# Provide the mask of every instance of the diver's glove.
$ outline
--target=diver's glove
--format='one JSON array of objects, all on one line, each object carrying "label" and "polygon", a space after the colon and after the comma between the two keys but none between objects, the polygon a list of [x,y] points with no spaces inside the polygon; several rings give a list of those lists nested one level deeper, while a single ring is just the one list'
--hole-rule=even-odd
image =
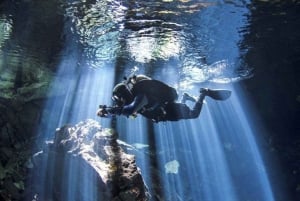
[{"label": "diver's glove", "polygon": [[96,113],[98,115],[96,116],[103,117],[109,117],[110,116],[108,111],[107,110],[107,106],[105,105],[99,105],[99,108]]},{"label": "diver's glove", "polygon": [[98,117],[103,117],[107,118],[115,115],[121,115],[122,113],[122,111],[123,107],[115,106],[109,106],[103,105],[99,105],[99,108],[96,113]]},{"label": "diver's glove", "polygon": [[107,110],[108,113],[115,115],[121,115],[123,107],[115,106],[111,106],[113,107],[109,107]]}]

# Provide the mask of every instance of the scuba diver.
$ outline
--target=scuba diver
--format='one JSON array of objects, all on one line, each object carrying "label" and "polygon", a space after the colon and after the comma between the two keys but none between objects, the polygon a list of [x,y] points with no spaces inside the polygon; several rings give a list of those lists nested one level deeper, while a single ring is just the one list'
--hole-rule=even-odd
[{"label": "scuba diver", "polygon": [[[196,119],[200,114],[205,97],[208,96],[216,100],[225,100],[230,97],[232,91],[221,89],[216,90],[205,88],[201,88],[198,98],[195,98],[184,92],[181,102],[176,102],[178,95],[175,89],[160,81],[152,79],[144,75],[133,75],[124,81],[116,85],[113,90],[113,94],[112,98],[114,102],[114,106],[109,107],[105,105],[100,105],[96,115],[103,117],[109,117],[117,115],[133,116],[134,117],[140,114],[149,119],[155,122],[168,121],[177,121],[183,119]],[[191,109],[184,103],[188,100],[196,103]]]}]

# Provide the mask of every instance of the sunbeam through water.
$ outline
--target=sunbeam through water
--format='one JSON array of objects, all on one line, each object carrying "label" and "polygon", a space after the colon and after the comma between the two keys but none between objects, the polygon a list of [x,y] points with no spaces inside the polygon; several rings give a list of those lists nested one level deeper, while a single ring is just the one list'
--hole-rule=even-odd
[{"label": "sunbeam through water", "polygon": [[[59,94],[46,102],[41,124],[38,129],[39,137],[37,144],[41,145],[46,140],[53,140],[54,130],[67,124],[75,124],[86,119],[97,119],[103,127],[115,127],[119,136],[119,143],[124,144],[128,151],[134,155],[153,200],[180,201],[275,201],[265,165],[260,152],[259,143],[254,121],[246,114],[252,109],[243,103],[237,81],[251,77],[251,70],[247,69],[239,74],[237,69],[241,63],[238,43],[242,40],[241,33],[247,14],[247,3],[242,4],[219,1],[211,1],[211,3],[201,3],[194,1],[153,1],[151,5],[145,2],[101,1],[68,1],[64,8],[66,9],[65,42],[63,52],[49,93]],[[217,88],[226,88],[233,92],[228,100],[218,102],[207,97],[199,118],[192,120],[183,120],[176,122],[155,123],[140,116],[134,119],[123,117],[117,117],[112,120],[97,118],[96,113],[99,104],[111,104],[111,92],[118,79],[131,71],[134,66],[140,71],[175,87],[181,95],[185,90],[198,97],[200,87]],[[94,172],[88,171],[88,168],[79,166],[71,157],[64,158],[64,164],[57,164],[57,158],[47,157],[44,162],[36,182],[41,185],[41,198],[69,201],[78,200],[86,201],[101,200],[103,196],[97,190]],[[52,177],[57,168],[62,169],[62,182],[59,187],[64,194],[52,195],[53,187]],[[75,197],[78,190],[83,197]]]}]

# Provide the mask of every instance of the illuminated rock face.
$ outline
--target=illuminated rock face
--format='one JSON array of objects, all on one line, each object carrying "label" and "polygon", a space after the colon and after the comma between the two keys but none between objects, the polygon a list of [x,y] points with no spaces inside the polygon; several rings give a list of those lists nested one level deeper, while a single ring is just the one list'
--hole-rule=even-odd
[{"label": "illuminated rock face", "polygon": [[139,169],[136,165],[134,156],[125,153],[117,141],[117,134],[114,130],[102,128],[95,120],[87,120],[74,126],[67,126],[57,129],[53,142],[48,142],[46,148],[33,157],[34,171],[34,178],[45,178],[35,182],[36,190],[32,192],[43,200],[51,199],[56,200],[71,200],[73,199],[85,201],[91,200],[138,201],[144,201],[149,200],[148,192]]}]

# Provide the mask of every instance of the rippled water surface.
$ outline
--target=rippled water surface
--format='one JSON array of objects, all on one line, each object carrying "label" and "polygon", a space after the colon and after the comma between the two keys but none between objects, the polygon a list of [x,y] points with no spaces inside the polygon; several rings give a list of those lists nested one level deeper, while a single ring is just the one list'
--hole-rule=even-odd
[{"label": "rippled water surface", "polygon": [[[191,80],[199,83],[209,81],[226,83],[239,80],[251,76],[251,68],[243,65],[241,58],[241,52],[245,53],[247,49],[240,50],[239,44],[243,38],[243,34],[247,32],[247,20],[250,14],[247,8],[249,2],[243,1],[151,1],[64,1],[41,2],[21,1],[17,4],[4,4],[6,15],[2,15],[0,23],[3,35],[1,38],[2,54],[9,54],[12,61],[22,62],[26,54],[26,61],[35,62],[39,65],[49,65],[63,55],[61,49],[65,42],[82,49],[81,62],[87,63],[89,67],[100,68],[108,64],[117,63],[117,68],[125,68],[130,69],[136,66],[142,71],[157,72],[162,76],[162,68],[168,68],[172,71],[180,72],[181,87],[190,85]],[[3,42],[11,36],[10,44]],[[11,27],[15,27],[13,33]]]},{"label": "rippled water surface", "polygon": [[[274,201],[273,190],[268,177],[268,172],[261,154],[257,136],[261,135],[255,120],[251,119],[252,109],[243,98],[243,92],[231,84],[253,77],[253,66],[249,65],[249,54],[257,40],[264,40],[264,32],[259,31],[268,24],[267,32],[276,30],[276,21],[268,23],[252,16],[257,10],[256,5],[260,3],[268,3],[260,12],[266,10],[271,1],[229,0],[200,1],[194,0],[151,0],[147,1],[79,0],[36,1],[26,0],[7,1],[0,4],[0,80],[5,82],[15,80],[5,96],[15,89],[30,87],[34,84],[50,84],[49,94],[56,94],[45,105],[45,113],[41,115],[38,131],[39,140],[51,139],[56,128],[66,123],[75,123],[87,118],[97,118],[95,114],[98,104],[111,104],[111,90],[115,83],[121,81],[123,77],[133,72],[146,74],[176,87],[180,94],[186,90],[196,95],[200,86],[220,87],[232,90],[233,94],[230,100],[220,103],[208,99],[201,114],[201,119],[173,123],[155,124],[139,117],[134,121],[120,117],[113,126],[120,132],[120,139],[132,144],[139,145],[139,149],[149,148],[148,152],[140,149],[136,154],[138,164],[151,191],[168,200],[180,200],[230,201],[253,200]],[[156,180],[152,176],[153,166],[161,172],[161,177]],[[285,16],[288,14],[275,9],[269,16]],[[96,189],[90,188],[88,196],[93,200]],[[45,192],[48,187],[43,178],[37,178],[38,183],[45,185]],[[100,119],[101,125],[112,126],[110,121]],[[250,58],[260,63],[257,54],[251,53]],[[281,25],[286,25],[287,20],[294,21],[294,17],[283,20]],[[67,193],[73,196],[76,190],[69,188]],[[252,27],[257,34],[249,36]],[[297,34],[292,32],[291,37],[297,38]],[[70,173],[70,181],[76,180]],[[70,164],[66,164],[66,169],[72,168]],[[280,7],[283,1],[276,1]],[[62,194],[62,198],[69,197]],[[18,93],[22,90],[14,90]]]},{"label": "rippled water surface", "polygon": [[[251,75],[248,68],[241,67],[239,44],[247,27],[247,17],[249,14],[247,8],[247,2],[233,2],[213,1],[209,2],[187,1],[97,1],[90,4],[75,1],[66,5],[66,15],[72,22],[71,29],[74,34],[78,35],[80,43],[83,45],[85,54],[90,65],[94,67],[100,67],[107,62],[112,62],[117,59],[125,62],[128,67],[133,66],[152,68],[158,69],[164,65],[159,62],[168,62],[172,60],[176,63],[170,63],[171,67],[181,72],[184,81],[191,77],[195,82],[203,82],[209,80],[218,82],[228,82]],[[235,69],[244,69],[243,72],[237,73]]]}]

